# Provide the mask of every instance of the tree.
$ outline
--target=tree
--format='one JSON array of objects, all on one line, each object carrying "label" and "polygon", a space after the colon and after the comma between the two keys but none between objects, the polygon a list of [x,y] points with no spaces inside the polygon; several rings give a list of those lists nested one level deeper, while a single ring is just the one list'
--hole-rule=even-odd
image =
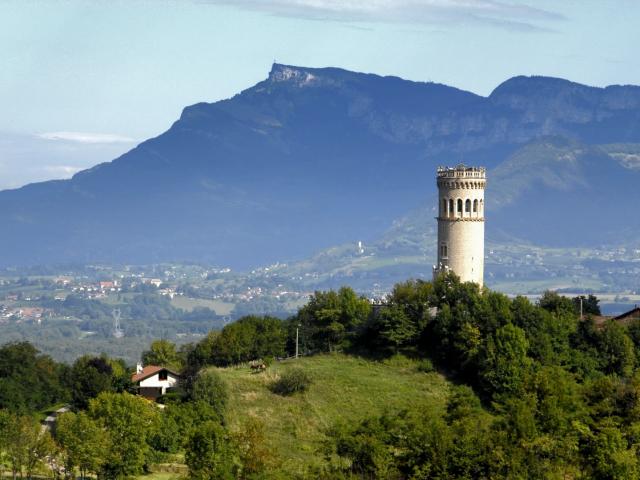
[{"label": "tree", "polygon": [[58,418],[56,424],[56,439],[62,448],[66,472],[74,472],[75,468],[79,469],[81,478],[86,478],[88,473],[98,473],[106,460],[105,454],[109,446],[109,439],[106,431],[102,428],[84,412],[75,413],[67,412]]},{"label": "tree", "polygon": [[609,320],[605,325],[600,335],[598,352],[603,364],[602,365],[606,373],[616,373],[622,376],[628,376],[632,373],[635,362],[635,353],[633,343],[631,339],[626,333],[624,327],[614,320]]},{"label": "tree", "polygon": [[579,313],[581,306],[582,301],[582,311],[583,315],[594,315],[598,316],[601,315],[601,312],[599,304],[599,300],[595,295],[589,294],[586,298],[583,294],[572,299],[574,306],[575,311]]},{"label": "tree", "polygon": [[66,400],[67,392],[61,382],[61,377],[64,372],[64,367],[47,356],[42,354],[28,342],[12,343],[0,347],[0,408],[6,408],[16,411],[29,412],[43,408],[54,403]]},{"label": "tree", "polygon": [[7,464],[6,451],[13,424],[13,418],[14,414],[5,409],[0,409],[0,478],[4,478],[4,469]]},{"label": "tree", "polygon": [[186,390],[191,391],[198,373],[202,368],[210,363],[214,346],[217,338],[221,332],[212,330],[199,342],[195,344],[188,344],[181,347],[181,353],[186,360],[182,373],[183,384]]},{"label": "tree", "polygon": [[185,462],[189,469],[189,478],[196,480],[222,480],[235,478],[233,464],[233,456],[228,436],[223,427],[218,422],[206,421],[194,430],[187,442],[185,450]]},{"label": "tree", "polygon": [[610,418],[606,418],[595,425],[595,429],[591,430],[586,427],[582,429],[585,454],[583,458],[585,465],[585,470],[591,474],[591,478],[614,479],[636,479],[640,473],[636,452],[630,448],[622,433]]},{"label": "tree", "polygon": [[267,357],[284,356],[287,333],[281,320],[274,317],[245,316],[232,324],[225,326],[220,334],[216,336],[211,345],[208,363],[219,366],[224,366]]},{"label": "tree", "polygon": [[35,470],[39,463],[43,462],[47,456],[53,452],[55,447],[48,431],[43,431],[38,421],[32,417],[24,415],[12,414],[0,419],[4,424],[4,448],[11,467],[14,479],[18,475],[22,476],[24,471],[29,479],[31,479]]},{"label": "tree", "polygon": [[481,375],[485,385],[491,393],[506,393],[510,395],[516,395],[521,392],[524,385],[524,380],[531,366],[531,359],[527,356],[528,342],[523,330],[511,324],[507,324],[499,329],[488,339],[482,356]]},{"label": "tree", "polygon": [[142,362],[146,365],[155,365],[167,367],[177,370],[181,370],[183,362],[178,352],[177,352],[175,344],[167,340],[161,339],[163,340],[156,340],[151,343],[150,348],[142,353]]},{"label": "tree", "polygon": [[113,368],[106,357],[98,357],[84,356],[77,359],[72,366],[70,374],[70,379],[71,399],[73,407],[77,409],[86,409],[90,400],[98,396],[101,392],[113,390],[112,381]]},{"label": "tree", "polygon": [[538,305],[542,308],[552,313],[557,313],[555,314],[563,313],[573,315],[577,314],[572,300],[566,297],[562,296],[555,292],[547,290],[543,294],[538,301]]},{"label": "tree", "polygon": [[238,478],[245,479],[254,478],[265,473],[269,469],[274,466],[275,460],[269,448],[269,443],[265,435],[265,430],[264,423],[258,419],[250,416],[241,426],[239,430],[234,432],[231,439],[235,450],[239,457],[241,468]]},{"label": "tree", "polygon": [[300,334],[303,350],[312,351],[330,351],[349,348],[359,332],[359,328],[366,322],[371,312],[371,305],[365,297],[358,297],[352,289],[347,287],[342,287],[339,291],[315,292],[307,304],[299,310],[298,314],[292,320],[292,325],[301,325]]},{"label": "tree", "polygon": [[213,408],[221,420],[224,419],[225,412],[229,396],[227,384],[217,372],[211,368],[200,372],[197,377],[194,383],[191,395],[193,400],[206,402]]},{"label": "tree", "polygon": [[406,282],[400,283],[395,285],[389,298],[389,304],[401,308],[405,314],[412,322],[417,330],[421,332],[424,328],[430,319],[430,307],[436,304],[436,300],[433,283],[419,280],[411,280]]},{"label": "tree", "polygon": [[105,461],[101,469],[101,474],[108,478],[118,478],[140,474],[150,451],[147,440],[157,428],[159,415],[156,407],[142,398],[126,393],[103,392],[89,402],[88,415],[108,432],[110,442]]},{"label": "tree", "polygon": [[197,426],[203,422],[210,421],[221,422],[220,416],[208,402],[199,400],[180,403],[170,403],[165,406],[160,415],[160,424],[158,429],[152,433],[149,442],[154,449],[161,452],[176,453],[183,448],[186,440]]},{"label": "tree", "polygon": [[419,333],[417,326],[409,317],[402,308],[395,306],[384,307],[373,317],[372,326],[373,331],[377,338],[378,347],[392,353],[397,353],[402,348],[414,344],[417,340]]}]

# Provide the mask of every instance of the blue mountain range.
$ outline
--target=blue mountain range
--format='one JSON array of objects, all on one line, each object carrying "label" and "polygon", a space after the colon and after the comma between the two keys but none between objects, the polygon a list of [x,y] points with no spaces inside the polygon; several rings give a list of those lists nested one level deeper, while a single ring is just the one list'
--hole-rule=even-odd
[{"label": "blue mountain range", "polygon": [[44,182],[0,192],[0,265],[106,262],[152,263],[170,261],[198,261],[241,269],[273,262],[302,259],[330,246],[360,240],[405,243],[426,233],[434,222],[435,169],[439,165],[483,165],[488,168],[487,236],[501,242],[512,239],[550,246],[592,245],[638,237],[640,225],[640,86],[592,87],[549,77],[515,77],[503,82],[487,98],[437,83],[425,83],[329,68],[309,68],[274,64],[267,79],[227,100],[189,106],[166,132],[141,144],[115,160],[81,172],[68,180]]}]

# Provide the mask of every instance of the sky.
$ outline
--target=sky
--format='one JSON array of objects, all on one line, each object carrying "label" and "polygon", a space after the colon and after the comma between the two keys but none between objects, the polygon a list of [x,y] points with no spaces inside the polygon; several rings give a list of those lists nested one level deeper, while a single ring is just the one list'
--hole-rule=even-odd
[{"label": "sky", "polygon": [[640,63],[636,58],[640,37],[640,2],[621,0],[219,0],[0,0],[0,189],[13,188],[32,182],[69,177],[79,170],[115,158],[144,140],[166,131],[187,105],[225,99],[266,78],[273,62],[310,67],[335,66],[357,71],[397,76],[416,81],[435,81],[485,95],[514,75],[545,75],[565,78],[590,85],[640,84]]}]

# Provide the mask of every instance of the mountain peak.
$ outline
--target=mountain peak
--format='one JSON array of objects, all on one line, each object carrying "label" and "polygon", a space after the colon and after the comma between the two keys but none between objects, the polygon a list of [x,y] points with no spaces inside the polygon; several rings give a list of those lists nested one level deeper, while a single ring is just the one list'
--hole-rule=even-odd
[{"label": "mountain peak", "polygon": [[308,69],[300,67],[274,63],[269,74],[268,80],[273,83],[286,82],[292,83],[299,86],[304,86],[313,83],[318,77],[312,73]]}]

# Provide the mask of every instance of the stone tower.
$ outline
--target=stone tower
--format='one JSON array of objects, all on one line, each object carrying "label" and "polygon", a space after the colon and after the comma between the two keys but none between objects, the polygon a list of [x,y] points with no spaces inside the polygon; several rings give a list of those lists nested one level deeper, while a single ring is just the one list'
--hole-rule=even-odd
[{"label": "stone tower", "polygon": [[434,277],[441,271],[451,270],[460,277],[462,282],[471,281],[483,285],[484,258],[484,193],[486,182],[485,167],[468,167],[462,164],[455,167],[438,167],[437,174],[437,183],[439,195],[438,234],[438,247],[437,264],[434,268]]}]

